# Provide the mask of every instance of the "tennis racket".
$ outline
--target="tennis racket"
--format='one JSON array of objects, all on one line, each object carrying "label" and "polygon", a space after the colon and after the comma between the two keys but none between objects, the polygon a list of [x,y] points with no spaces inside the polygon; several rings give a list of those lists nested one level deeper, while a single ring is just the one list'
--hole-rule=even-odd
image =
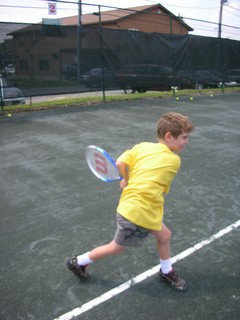
[{"label": "tennis racket", "polygon": [[113,182],[121,179],[117,168],[115,162],[107,152],[98,146],[90,145],[86,148],[86,150],[85,154],[87,163],[90,169],[95,176],[105,182]]}]

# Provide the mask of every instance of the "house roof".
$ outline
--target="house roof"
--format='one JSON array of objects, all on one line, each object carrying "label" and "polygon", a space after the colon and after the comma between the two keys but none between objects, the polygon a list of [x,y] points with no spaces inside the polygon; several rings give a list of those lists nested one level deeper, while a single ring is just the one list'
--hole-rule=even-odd
[{"label": "house roof", "polygon": [[[193,29],[189,26],[181,19],[173,14],[163,6],[161,4],[158,4],[154,5],[150,5],[134,7],[129,8],[125,9],[120,9],[105,11],[101,11],[101,20],[102,24],[117,22],[120,20],[128,18],[128,19],[132,17],[141,13],[146,13],[150,11],[151,10],[158,8],[168,15],[171,15],[173,19],[177,20],[177,21],[185,26],[189,31],[193,31]],[[99,19],[98,12],[95,13],[87,14],[82,15],[82,25],[94,25],[99,24]],[[78,23],[78,16],[72,16],[68,17],[60,18],[61,25],[77,25]]]},{"label": "house roof", "polygon": [[[153,5],[133,7],[125,9],[120,9],[105,11],[101,11],[101,21],[104,28],[104,24],[112,23],[116,23],[124,19],[128,19],[135,16],[143,13],[147,13],[152,10],[158,8],[166,14],[172,16],[172,18],[176,20],[183,25],[184,25],[187,30],[192,31],[194,30],[189,26],[181,19],[173,14],[168,10],[160,4],[156,4],[158,5]],[[26,27],[10,33],[8,34],[11,35],[23,32],[36,31],[37,29],[41,30],[42,24],[70,26],[74,26],[78,25],[78,16],[68,16],[70,17],[65,17],[57,19],[43,19],[41,24],[34,25],[30,25]],[[91,26],[99,24],[99,19],[98,12],[94,13],[82,15],[82,25],[91,25]]]}]

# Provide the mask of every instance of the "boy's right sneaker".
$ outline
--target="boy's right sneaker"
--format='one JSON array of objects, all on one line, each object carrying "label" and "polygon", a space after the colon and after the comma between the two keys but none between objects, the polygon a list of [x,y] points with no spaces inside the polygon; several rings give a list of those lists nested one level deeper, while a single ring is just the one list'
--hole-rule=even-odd
[{"label": "boy's right sneaker", "polygon": [[87,279],[89,277],[89,273],[86,271],[86,267],[88,266],[79,266],[77,263],[77,258],[75,255],[74,257],[66,259],[65,263],[68,269],[73,272],[76,276],[78,276],[83,279]]}]

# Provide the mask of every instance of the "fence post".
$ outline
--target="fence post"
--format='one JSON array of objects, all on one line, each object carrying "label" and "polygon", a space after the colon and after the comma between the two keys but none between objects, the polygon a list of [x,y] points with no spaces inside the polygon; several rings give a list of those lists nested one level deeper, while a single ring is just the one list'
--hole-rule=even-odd
[{"label": "fence post", "polygon": [[3,113],[4,109],[4,104],[3,97],[4,99],[3,90],[3,80],[1,74],[0,77],[0,105]]},{"label": "fence post", "polygon": [[98,5],[98,12],[94,12],[93,14],[99,17],[99,32],[100,48],[101,66],[101,83],[103,96],[103,100],[104,102],[106,101],[105,90],[105,80],[104,67],[104,63],[103,58],[104,60],[103,53],[103,39],[102,28],[101,11],[101,7],[102,6]]}]

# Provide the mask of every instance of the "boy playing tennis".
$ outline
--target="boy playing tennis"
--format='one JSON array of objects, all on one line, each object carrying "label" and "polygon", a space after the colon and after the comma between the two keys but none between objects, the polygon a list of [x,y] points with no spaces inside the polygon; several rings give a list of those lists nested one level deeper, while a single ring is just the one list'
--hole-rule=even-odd
[{"label": "boy playing tennis", "polygon": [[175,112],[169,112],[160,118],[157,125],[157,132],[158,142],[154,143],[144,142],[136,145],[130,150],[125,151],[117,160],[116,164],[120,174],[123,178],[120,182],[122,192],[117,210],[117,229],[113,240],[107,244],[96,248],[86,253],[66,260],[66,264],[69,269],[82,278],[88,278],[89,274],[86,270],[87,265],[103,258],[121,253],[128,246],[136,246],[141,245],[148,235],[152,234],[155,238],[157,242],[157,249],[160,260],[161,267],[159,273],[160,277],[165,280],[174,288],[178,290],[185,290],[187,286],[186,282],[173,270],[170,255],[170,248],[171,232],[163,222],[163,215],[164,193],[168,193],[173,179],[180,167],[181,159],[176,153],[181,152],[189,141],[189,134],[194,130],[194,126],[191,121],[187,117]]}]

